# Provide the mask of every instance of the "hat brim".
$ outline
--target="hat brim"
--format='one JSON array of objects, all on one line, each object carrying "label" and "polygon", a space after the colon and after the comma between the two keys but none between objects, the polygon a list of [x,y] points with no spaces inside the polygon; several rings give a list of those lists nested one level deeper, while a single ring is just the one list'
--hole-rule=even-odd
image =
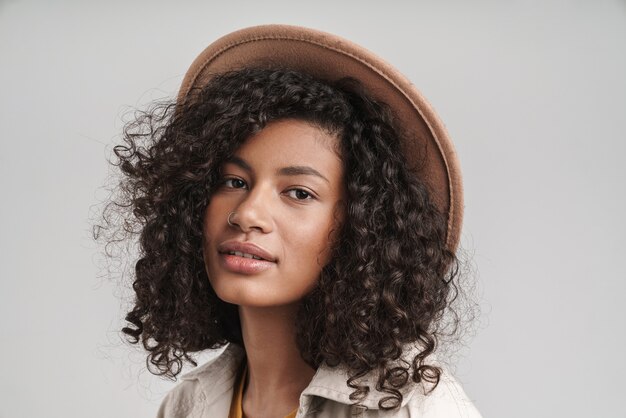
[{"label": "hat brim", "polygon": [[460,166],[455,149],[444,126],[430,104],[405,76],[387,62],[361,46],[335,35],[309,28],[287,25],[264,25],[246,28],[225,35],[208,46],[194,61],[185,75],[178,96],[180,102],[192,88],[202,87],[214,75],[233,70],[252,66],[289,68],[308,73],[320,79],[332,81],[347,77],[354,77],[360,81],[370,96],[387,104],[391,109],[399,127],[405,134],[407,139],[402,146],[410,165],[425,183],[436,206],[447,218],[446,246],[452,251],[456,250],[460,236],[463,214],[463,190]]}]

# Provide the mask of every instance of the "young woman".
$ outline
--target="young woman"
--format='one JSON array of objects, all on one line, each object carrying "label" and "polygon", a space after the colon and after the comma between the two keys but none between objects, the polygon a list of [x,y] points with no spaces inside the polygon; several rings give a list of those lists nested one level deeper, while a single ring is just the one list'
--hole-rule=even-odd
[{"label": "young woman", "polygon": [[320,417],[377,416],[400,417],[480,417],[456,380],[434,358],[441,321],[456,293],[457,260],[455,254],[461,224],[462,196],[459,170],[454,150],[440,121],[419,93],[397,71],[365,49],[332,35],[300,27],[270,25],[237,31],[213,43],[192,63],[175,104],[153,108],[125,129],[125,144],[114,148],[123,177],[117,198],[105,211],[105,218],[139,237],[140,256],[135,266],[135,305],[126,318],[131,324],[122,331],[148,350],[149,365],[154,373],[175,377],[193,352],[226,347],[215,359],[187,373],[162,402],[159,417]]}]

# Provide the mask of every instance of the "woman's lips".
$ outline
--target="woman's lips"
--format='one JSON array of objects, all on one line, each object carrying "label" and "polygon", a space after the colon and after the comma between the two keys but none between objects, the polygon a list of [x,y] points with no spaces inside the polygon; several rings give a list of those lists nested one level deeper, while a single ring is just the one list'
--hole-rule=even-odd
[{"label": "woman's lips", "polygon": [[257,274],[273,267],[276,263],[271,261],[254,259],[226,253],[218,253],[222,266],[231,272],[243,274]]},{"label": "woman's lips", "polygon": [[245,241],[230,240],[219,244],[217,248],[218,252],[223,253],[230,253],[239,252],[248,254],[267,261],[276,262],[277,258],[272,255],[271,253],[253,242]]}]

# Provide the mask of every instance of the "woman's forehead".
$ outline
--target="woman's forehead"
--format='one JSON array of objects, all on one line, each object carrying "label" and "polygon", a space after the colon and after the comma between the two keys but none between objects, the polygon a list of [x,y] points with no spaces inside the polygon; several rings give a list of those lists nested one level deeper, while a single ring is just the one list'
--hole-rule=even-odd
[{"label": "woman's forehead", "polygon": [[[264,129],[248,138],[235,152],[232,158],[225,162],[236,163],[242,168],[250,170],[257,166],[268,166],[301,167],[301,171],[306,171],[305,167],[313,168],[308,174],[316,174],[313,170],[320,172],[336,169],[337,164],[341,165],[341,161],[336,151],[338,140],[337,136],[307,122],[289,119],[269,123]],[[292,175],[299,169],[291,169]],[[287,173],[288,169],[282,172]]]}]

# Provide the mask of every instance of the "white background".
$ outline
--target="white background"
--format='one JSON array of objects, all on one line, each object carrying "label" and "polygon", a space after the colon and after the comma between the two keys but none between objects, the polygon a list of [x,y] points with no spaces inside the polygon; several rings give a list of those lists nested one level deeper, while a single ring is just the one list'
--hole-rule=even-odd
[{"label": "white background", "polygon": [[119,140],[122,116],[133,107],[175,94],[184,72],[198,53],[217,37],[245,26],[267,23],[286,23],[313,27],[346,37],[381,55],[405,73],[433,104],[450,131],[462,164],[467,198],[462,246],[474,256],[481,313],[474,337],[463,350],[455,373],[485,417],[624,417],[626,300],[625,234],[626,122],[626,3],[622,1],[432,1],[426,2],[280,1],[38,1],[0,0],[0,317],[1,349],[0,417],[153,417],[160,401],[173,384],[144,372],[144,354],[121,343],[118,332],[122,324],[124,286],[103,276],[98,251],[90,236],[90,212],[100,201],[112,144]]}]

